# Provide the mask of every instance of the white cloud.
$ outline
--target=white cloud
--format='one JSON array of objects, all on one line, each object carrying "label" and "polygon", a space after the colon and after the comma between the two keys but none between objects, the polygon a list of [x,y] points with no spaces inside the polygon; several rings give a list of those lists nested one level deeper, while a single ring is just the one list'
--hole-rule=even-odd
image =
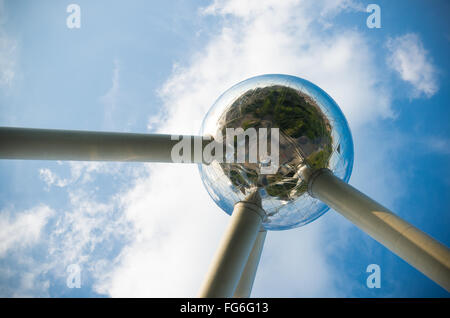
[{"label": "white cloud", "polygon": [[3,257],[9,250],[20,249],[36,243],[36,241],[40,238],[41,232],[48,219],[54,212],[47,206],[40,206],[18,214],[14,219],[9,211],[2,211],[0,215],[0,257]]},{"label": "white cloud", "polygon": [[389,39],[387,42],[387,46],[390,52],[388,59],[389,66],[399,74],[402,79],[412,85],[413,89],[411,97],[417,97],[424,95],[429,98],[438,91],[438,86],[437,71],[430,58],[428,53],[424,48],[423,44],[418,35],[413,33],[409,33],[404,35]]},{"label": "white cloud", "polygon": [[65,268],[70,264],[75,263],[86,268],[92,269],[107,256],[105,254],[110,253],[117,245],[117,240],[123,240],[120,245],[128,240],[129,228],[129,224],[120,213],[116,213],[117,200],[114,196],[105,202],[101,202],[95,198],[94,191],[87,191],[80,189],[69,191],[69,196],[70,204],[67,210],[61,211],[60,215],[56,218],[53,230],[50,234],[48,245],[48,251],[49,257],[52,261],[52,266],[58,269],[60,275],[65,275]]},{"label": "white cloud", "polygon": [[219,34],[211,39],[210,43],[199,54],[194,57],[188,67],[177,67],[162,91],[162,96],[167,102],[167,112],[170,119],[165,125],[167,131],[194,133],[198,132],[204,114],[219,95],[234,84],[249,77],[265,73],[283,73],[295,75],[308,79],[318,85],[330,94],[343,109],[351,126],[355,128],[378,118],[392,116],[389,91],[382,85],[383,74],[374,63],[374,56],[365,37],[356,31],[344,30],[324,32],[314,24],[315,19],[320,13],[316,6],[310,7],[308,2],[288,1],[268,2],[245,2],[244,6],[241,1],[217,1],[204,11],[219,14],[232,14],[243,19],[226,23]]},{"label": "white cloud", "polygon": [[[160,91],[164,104],[164,118],[160,118],[159,132],[196,134],[207,111],[217,97],[232,85],[251,76],[267,73],[285,73],[300,76],[317,84],[330,94],[342,108],[354,130],[358,130],[369,122],[392,115],[389,92],[381,83],[382,71],[376,66],[372,51],[363,35],[351,30],[335,32],[329,30],[325,33],[314,21],[325,16],[317,7],[321,4],[325,9],[328,2],[319,3],[294,1],[216,1],[201,12],[221,17],[226,16],[221,30],[183,66],[177,66]],[[143,178],[123,199],[124,212],[133,223],[137,234],[136,240],[122,251],[112,272],[106,273],[97,290],[115,297],[124,296],[195,296],[228,220],[227,216],[213,203],[204,190],[195,166],[152,165],[149,178]],[[328,229],[320,222],[316,222],[302,229],[285,232],[270,232],[255,285],[255,294],[262,296],[312,296],[334,296],[346,293],[335,289],[336,276],[327,262],[322,234]],[[346,6],[331,7],[334,15]],[[156,120],[151,118],[152,128]]]},{"label": "white cloud", "polygon": [[267,236],[260,264],[259,265],[257,275],[253,289],[252,297],[331,297],[342,296],[345,291],[339,291],[336,287],[336,271],[327,261],[327,257],[326,248],[330,243],[326,241],[325,229],[322,222],[316,221],[301,229],[279,232],[269,232]]},{"label": "white cloud", "polygon": [[55,211],[46,205],[39,205],[31,209],[20,212],[15,212],[5,209],[0,212],[0,258],[3,264],[0,268],[0,296],[5,297],[43,297],[48,296],[49,280],[42,277],[42,274],[47,272],[49,268],[47,263],[41,261],[46,257],[45,253],[40,261],[36,261],[34,254],[35,249],[40,247],[45,241],[47,235],[45,228],[55,215]]},{"label": "white cloud", "polygon": [[[120,172],[124,172],[122,164],[110,162],[83,162],[71,161],[66,163],[70,171],[70,177],[65,178],[58,175],[49,168],[43,168],[39,169],[39,178],[47,185],[48,189],[52,186],[63,188],[76,183],[85,184],[95,180],[95,175],[102,174],[112,175]],[[127,173],[132,172],[128,168]]]},{"label": "white cloud", "polygon": [[135,239],[133,243],[123,249],[115,267],[113,271],[104,273],[105,277],[97,284],[97,291],[108,294],[114,297],[164,297],[195,296],[200,282],[211,258],[227,220],[226,215],[218,209],[205,192],[195,166],[179,165],[170,166],[157,164],[150,167],[151,178],[144,178],[121,199],[127,218],[134,226]]},{"label": "white cloud", "polygon": [[39,175],[41,179],[45,182],[48,187],[52,185],[54,185],[58,187],[64,187],[68,185],[70,181],[71,180],[69,180],[65,178],[61,178],[54,174],[50,169],[46,168],[41,168],[43,169],[39,169]]},{"label": "white cloud", "polygon": [[[144,167],[115,163],[79,162],[69,162],[70,176],[64,179],[48,168],[39,169],[41,177],[48,186],[65,187],[70,202],[63,208],[55,204],[52,210],[46,206],[38,206],[28,211],[18,212],[2,211],[0,215],[0,256],[7,265],[0,267],[0,297],[36,297],[51,296],[49,289],[50,283],[53,288],[60,288],[58,295],[61,296],[72,291],[66,287],[67,265],[78,264],[82,270],[82,288],[88,288],[97,282],[103,281],[114,264],[113,260],[122,247],[129,242],[134,234],[131,223],[121,211],[122,195],[120,191],[114,194],[107,195],[106,199],[98,197],[99,189],[86,184],[99,177],[108,177],[116,182],[123,182],[123,179],[135,179],[146,175]],[[117,174],[124,178],[116,178]]]},{"label": "white cloud", "polygon": [[157,128],[158,124],[160,124],[162,115],[154,115],[149,118],[147,122],[147,130],[150,131],[155,130],[153,129]]},{"label": "white cloud", "polygon": [[[123,214],[117,212],[118,201],[114,196],[105,203],[97,200],[92,192],[87,192],[79,189],[69,193],[69,206],[63,210],[55,211],[44,206],[20,213],[13,221],[8,214],[2,212],[0,219],[0,256],[7,265],[0,267],[0,297],[50,297],[49,286],[61,288],[59,297],[71,291],[66,286],[67,273],[66,269],[71,264],[78,264],[82,271],[82,287],[87,288],[97,282],[101,282],[115,263],[111,261],[115,258],[117,253],[116,249],[121,247],[132,239],[133,231],[129,228],[133,225],[124,218]],[[48,232],[42,230],[48,224]]]},{"label": "white cloud", "polygon": [[[346,11],[365,12],[365,6],[358,1],[352,0],[322,0],[319,4],[322,8],[320,12],[322,17],[333,17],[342,12]],[[324,20],[321,21],[325,22]]]}]

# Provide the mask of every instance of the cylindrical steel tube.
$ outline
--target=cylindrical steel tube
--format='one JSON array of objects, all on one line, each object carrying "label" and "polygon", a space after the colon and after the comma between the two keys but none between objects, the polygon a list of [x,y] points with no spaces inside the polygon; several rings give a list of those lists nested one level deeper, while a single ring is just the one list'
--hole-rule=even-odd
[{"label": "cylindrical steel tube", "polygon": [[[199,297],[231,297],[233,296],[251,252],[262,223],[264,212],[259,204],[247,201],[237,202],[234,208],[229,225],[224,235],[199,293]],[[259,193],[255,193],[259,198]]]},{"label": "cylindrical steel tube", "polygon": [[259,231],[251,252],[240,279],[235,291],[233,297],[240,298],[246,298],[250,296],[256,275],[264,244],[267,232],[267,231],[263,229]]},{"label": "cylindrical steel tube", "polygon": [[194,156],[195,144],[199,144],[202,150],[207,141],[200,136],[180,136],[179,140],[173,140],[172,135],[105,132],[80,131],[0,127],[0,159],[52,160],[97,161],[119,161],[142,162],[178,162],[172,160],[172,149],[183,137],[188,138],[190,163],[202,163],[202,156]]},{"label": "cylindrical steel tube", "polygon": [[378,203],[335,176],[327,169],[317,171],[311,175],[309,182],[309,190],[311,194],[348,219],[365,232],[424,274],[450,292],[450,251],[447,247],[399,217]]}]

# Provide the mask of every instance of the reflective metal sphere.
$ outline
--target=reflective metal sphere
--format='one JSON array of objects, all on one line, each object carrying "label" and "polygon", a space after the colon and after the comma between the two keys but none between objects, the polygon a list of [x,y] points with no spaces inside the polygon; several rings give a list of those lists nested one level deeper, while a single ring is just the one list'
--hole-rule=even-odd
[{"label": "reflective metal sphere", "polygon": [[[255,150],[258,155],[257,162],[233,163],[214,161],[207,165],[199,165],[202,180],[211,197],[226,213],[231,214],[235,203],[243,199],[251,192],[257,190],[262,198],[262,205],[267,214],[263,224],[267,230],[280,230],[301,226],[314,220],[327,211],[329,207],[308,194],[306,182],[299,170],[306,166],[313,171],[322,168],[327,168],[343,180],[348,181],[353,166],[353,146],[351,134],[346,119],[333,99],[317,86],[301,78],[285,75],[262,75],[245,80],[226,91],[214,104],[204,119],[200,134],[209,135],[220,141],[225,136],[227,128],[255,129],[268,128],[268,147],[270,151],[271,128],[279,128],[279,163],[271,174],[263,174],[260,169],[267,164],[267,158],[263,157]],[[245,147],[246,138],[238,139],[226,140],[227,146]],[[251,150],[247,145],[245,152],[247,159]]]}]

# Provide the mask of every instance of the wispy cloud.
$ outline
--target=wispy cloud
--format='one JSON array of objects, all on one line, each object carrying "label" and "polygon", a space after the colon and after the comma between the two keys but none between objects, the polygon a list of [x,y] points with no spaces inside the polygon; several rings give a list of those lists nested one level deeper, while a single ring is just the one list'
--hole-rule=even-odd
[{"label": "wispy cloud", "polygon": [[409,33],[404,35],[389,39],[387,42],[387,47],[391,53],[388,56],[388,63],[390,67],[398,73],[401,79],[411,84],[412,88],[411,98],[416,98],[422,96],[431,97],[439,90],[438,79],[438,71],[432,62],[428,52],[425,49],[421,40],[417,34],[413,33]]},{"label": "wispy cloud", "polygon": [[13,209],[3,209],[0,212],[0,258],[2,265],[0,268],[0,297],[43,297],[48,296],[48,290],[50,285],[50,281],[41,275],[49,270],[45,261],[45,253],[41,256],[39,262],[34,258],[34,252],[45,239],[47,235],[45,228],[55,215],[55,211],[46,205],[40,204],[35,207],[24,211],[13,211]]},{"label": "wispy cloud", "polygon": [[[97,188],[85,186],[93,178],[117,173],[115,164],[108,168],[108,164],[100,165],[89,165],[89,163],[74,163],[71,167],[71,177],[66,179],[60,177],[48,168],[42,169],[45,182],[50,182],[48,186],[61,186],[60,182],[64,181],[64,190],[67,191],[68,204],[63,207],[59,206],[51,207],[39,205],[32,209],[22,212],[0,211],[0,257],[7,266],[0,267],[0,296],[5,297],[52,296],[49,286],[59,289],[58,296],[70,293],[66,285],[67,273],[67,265],[76,264],[82,268],[82,286],[87,289],[103,281],[114,265],[114,260],[122,248],[133,239],[134,232],[131,223],[121,211],[121,192],[99,199]],[[132,168],[137,173],[142,169]],[[126,175],[127,171],[122,169],[121,173]],[[146,175],[141,171],[139,175]],[[130,178],[137,177],[131,174]]]},{"label": "wispy cloud", "polygon": [[11,249],[18,249],[32,245],[40,238],[41,231],[47,222],[49,217],[54,213],[48,206],[39,206],[15,215],[15,217],[8,211],[2,211],[0,214],[0,257],[2,257]]},{"label": "wispy cloud", "polygon": [[0,85],[3,86],[10,87],[12,84],[16,74],[17,47],[17,42],[9,37],[0,27]]},{"label": "wispy cloud", "polygon": [[450,139],[448,138],[443,137],[439,136],[427,136],[420,140],[420,141],[424,148],[423,149],[439,154],[444,155],[449,155],[450,153]]},{"label": "wispy cloud", "polygon": [[42,168],[40,169],[39,170],[39,175],[42,180],[46,183],[47,187],[54,185],[58,187],[64,187],[68,185],[68,184],[72,181],[66,178],[61,178],[53,173],[50,169],[46,168]]},{"label": "wispy cloud", "polygon": [[113,63],[113,72],[111,82],[111,86],[107,92],[102,96],[100,97],[100,101],[104,107],[104,123],[107,128],[112,128],[114,125],[114,114],[117,109],[118,100],[119,96],[120,82],[119,83],[120,77],[120,64],[118,59],[115,59]]},{"label": "wispy cloud", "polygon": [[18,50],[18,45],[17,41],[9,36],[4,29],[4,25],[7,21],[7,17],[4,2],[3,0],[0,0],[0,86],[7,87],[11,87],[11,86],[16,75],[16,69]]},{"label": "wispy cloud", "polygon": [[38,172],[41,180],[46,184],[48,188],[54,186],[62,188],[76,183],[81,184],[85,184],[92,181],[100,174],[107,174],[109,175],[119,173],[121,170],[121,163],[101,162],[82,162],[70,161],[72,162],[64,163],[60,162],[61,165],[64,165],[69,168],[70,177],[61,177],[49,168],[40,168]]}]

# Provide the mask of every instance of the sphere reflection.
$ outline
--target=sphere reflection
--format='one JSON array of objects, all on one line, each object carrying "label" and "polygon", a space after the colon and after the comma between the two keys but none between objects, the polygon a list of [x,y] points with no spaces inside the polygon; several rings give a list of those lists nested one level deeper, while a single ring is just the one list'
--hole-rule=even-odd
[{"label": "sphere reflection", "polygon": [[[235,203],[243,199],[252,191],[259,191],[262,201],[262,205],[267,214],[263,224],[266,229],[275,230],[289,229],[309,223],[327,211],[328,207],[308,194],[306,182],[298,171],[305,166],[313,170],[324,168],[332,170],[335,175],[346,181],[350,178],[353,161],[353,145],[350,131],[345,118],[336,103],[320,88],[301,78],[285,75],[263,75],[248,79],[235,85],[218,98],[205,117],[201,129],[201,135],[210,135],[220,141],[230,128],[241,128],[246,131],[253,128],[257,131],[266,127],[268,134],[268,140],[271,140],[271,128],[279,128],[279,162],[271,174],[262,173],[261,168],[267,164],[267,159],[258,154],[257,163],[235,163],[235,160],[230,163],[215,160],[208,165],[199,165],[201,176],[206,189],[214,200],[226,213],[231,214]],[[226,140],[227,146],[246,147],[246,138]],[[247,159],[252,150],[250,142],[245,151]]]}]

